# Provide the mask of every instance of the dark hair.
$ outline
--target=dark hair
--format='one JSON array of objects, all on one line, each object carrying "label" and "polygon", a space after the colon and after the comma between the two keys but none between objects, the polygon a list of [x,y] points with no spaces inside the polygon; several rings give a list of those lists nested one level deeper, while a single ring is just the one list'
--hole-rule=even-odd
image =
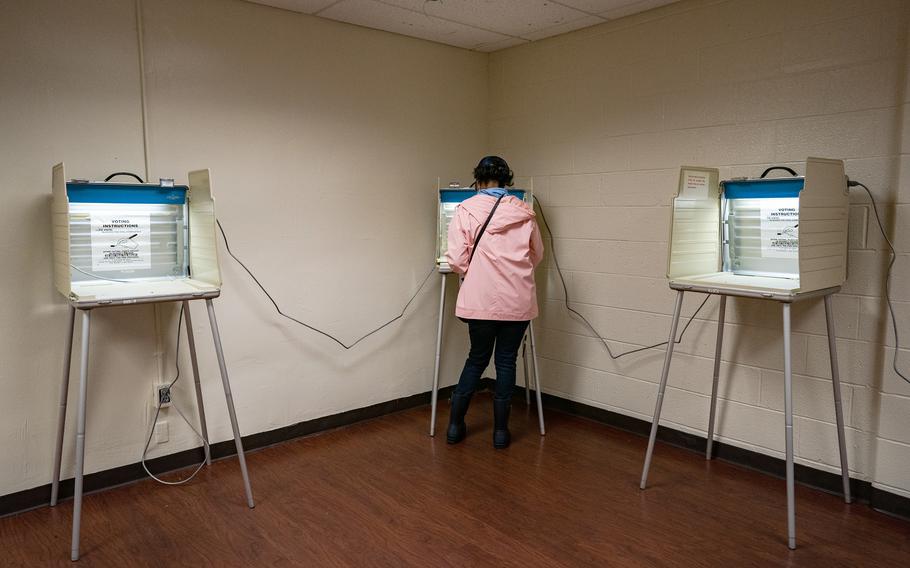
[{"label": "dark hair", "polygon": [[507,187],[512,185],[513,173],[506,161],[502,158],[498,156],[486,156],[478,163],[473,172],[474,179],[478,183],[493,181],[497,182],[500,187]]}]

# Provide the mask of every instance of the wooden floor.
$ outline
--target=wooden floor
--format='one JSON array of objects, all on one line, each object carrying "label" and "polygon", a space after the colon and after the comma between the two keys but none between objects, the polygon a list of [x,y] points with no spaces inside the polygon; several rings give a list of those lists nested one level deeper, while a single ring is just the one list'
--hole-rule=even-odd
[{"label": "wooden floor", "polygon": [[[798,550],[786,549],[785,486],[781,480],[717,461],[708,463],[698,454],[658,444],[650,477],[651,487],[643,492],[637,488],[646,440],[590,421],[554,412],[547,413],[548,435],[542,439],[536,431],[536,415],[521,406],[513,410],[513,446],[505,452],[491,448],[491,401],[481,394],[468,415],[469,438],[460,446],[447,446],[443,436],[432,439],[426,435],[429,409],[425,407],[250,453],[248,459],[257,507],[246,509],[236,459],[219,461],[187,486],[173,488],[146,481],[90,495],[85,499],[81,566],[572,566],[824,566],[909,566],[910,523],[888,517],[861,504],[845,505],[839,497],[802,487],[797,488]],[[72,500],[57,506],[0,519],[0,566],[72,565],[68,560]]]}]

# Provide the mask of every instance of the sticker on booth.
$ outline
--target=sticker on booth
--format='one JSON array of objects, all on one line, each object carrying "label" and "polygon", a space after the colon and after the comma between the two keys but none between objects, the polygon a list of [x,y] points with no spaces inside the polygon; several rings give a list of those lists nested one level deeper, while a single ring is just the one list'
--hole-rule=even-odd
[{"label": "sticker on booth", "polygon": [[[769,203],[761,205],[761,249],[762,257],[779,258],[793,258],[798,255],[799,233],[799,207],[789,204],[781,204]],[[766,201],[775,201],[770,199]]]},{"label": "sticker on booth", "polygon": [[151,216],[147,214],[92,214],[91,222],[92,270],[96,272],[107,271],[145,269],[151,268]]},{"label": "sticker on booth", "polygon": [[706,172],[689,170],[684,170],[683,195],[686,198],[694,199],[695,198],[708,198],[710,187],[710,174]]}]

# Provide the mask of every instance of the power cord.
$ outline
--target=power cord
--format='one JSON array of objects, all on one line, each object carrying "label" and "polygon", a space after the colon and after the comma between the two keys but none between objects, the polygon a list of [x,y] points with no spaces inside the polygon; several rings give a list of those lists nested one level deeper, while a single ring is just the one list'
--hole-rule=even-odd
[{"label": "power cord", "polygon": [[[205,461],[201,462],[191,475],[181,480],[175,481],[167,481],[162,479],[151,473],[146,464],[147,455],[154,431],[155,425],[160,415],[161,407],[161,402],[157,401],[155,415],[150,425],[149,432],[141,457],[141,464],[146,473],[153,479],[158,482],[165,485],[181,485],[189,482],[199,473],[206,463]],[[178,382],[181,376],[179,362],[179,355],[181,334],[183,326],[184,306],[185,305],[181,304],[178,320],[177,340],[175,350],[175,377],[168,385],[168,389],[173,389],[174,385]],[[208,442],[202,434],[200,434],[175,403],[171,402],[172,406],[204,444],[208,444]]]},{"label": "power cord", "polygon": [[279,315],[303,327],[330,339],[346,350],[351,349],[367,338],[402,318],[407,310],[422,290],[431,276],[436,270],[435,265],[430,271],[397,316],[362,336],[352,343],[347,344],[332,335],[283,312],[274,298],[254,274],[232,251],[220,220],[215,220],[224,241],[225,248],[230,256],[241,266],[270,301]]},{"label": "power cord", "polygon": [[[176,481],[166,481],[151,473],[146,464],[147,456],[154,429],[160,415],[161,403],[157,400],[154,418],[151,422],[147,439],[141,457],[141,465],[149,477],[164,485],[181,485],[187,483],[193,479],[205,465],[205,460],[197,467],[189,477]],[[167,385],[171,390],[180,378],[179,353],[184,311],[184,305],[181,304],[178,321],[177,340],[175,350],[175,378]],[[196,429],[175,403],[171,403],[173,407],[185,422],[204,444],[208,444],[208,440],[200,433]],[[114,282],[128,283],[129,281],[107,278],[81,269],[71,264],[72,268],[83,274],[97,279]],[[131,172],[115,172],[104,178],[106,183],[114,177],[122,175],[133,177],[141,183],[145,181],[138,175]]]},{"label": "power cord", "polygon": [[[422,290],[432,274],[436,270],[435,266],[430,270],[418,288],[405,305],[397,316],[362,336],[352,343],[347,344],[328,333],[289,315],[283,312],[276,301],[254,274],[232,251],[220,220],[216,219],[216,223],[224,241],[227,252],[246,272],[270,301],[279,315],[314,332],[322,335],[330,339],[346,350],[350,350],[364,340],[402,318],[407,310]],[[114,172],[104,179],[108,181],[119,174],[132,177],[144,184],[144,180],[138,175],[131,172]],[[126,282],[126,281],[107,278],[88,272],[71,265],[72,268],[90,277],[115,282]]]},{"label": "power cord", "polygon": [[[615,355],[607,341],[581,313],[571,307],[568,289],[557,256],[555,246],[555,240],[545,215],[543,207],[539,199],[535,196],[533,196],[534,201],[537,205],[543,222],[546,229],[550,236],[552,257],[565,294],[565,306],[568,311],[582,320],[587,326],[603,344],[612,360],[617,360],[625,356],[660,347],[667,345],[669,341],[666,341],[643,347],[632,349]],[[705,298],[688,320],[678,337],[673,344],[679,344],[682,340],[685,333],[694,319],[707,302],[712,294],[707,294]]]},{"label": "power cord", "polygon": [[894,246],[885,231],[883,223],[880,217],[875,198],[869,188],[861,182],[848,179],[848,187],[861,187],[866,191],[872,205],[873,212],[881,233],[890,251],[890,258],[886,272],[885,285],[885,299],[889,310],[895,343],[894,355],[892,361],[892,366],[895,373],[906,382],[910,383],[910,378],[899,370],[898,365],[898,355],[900,351],[900,345],[899,334],[896,315],[891,299],[890,282],[893,267],[896,261],[897,255]]},{"label": "power cord", "polygon": [[[277,302],[251,270],[247,266],[231,249],[224,229],[220,221],[216,218],[216,223],[223,239],[226,251],[244,270],[269,300],[279,315],[309,330],[328,338],[346,350],[351,349],[367,338],[402,318],[410,306],[425,286],[431,275],[436,270],[435,266],[430,270],[418,288],[405,305],[397,316],[362,336],[352,343],[347,344],[330,334],[283,312]],[[544,224],[550,236],[552,255],[565,295],[565,305],[568,311],[580,318],[602,343],[613,360],[666,345],[668,341],[629,350],[615,355],[610,346],[589,321],[578,311],[571,307],[568,289],[558,259],[555,249],[555,240],[545,215],[542,204],[535,195],[533,198],[538,207]],[[711,295],[709,293],[688,320],[674,343],[679,344],[692,322],[707,302]],[[117,175],[126,175],[131,176],[142,182],[142,178],[132,172],[117,172],[107,177],[106,181]],[[106,280],[111,280],[85,272],[89,276]],[[77,271],[84,272],[74,266]]]},{"label": "power cord", "polygon": [[[351,349],[362,341],[403,317],[406,311],[426,284],[435,269],[431,269],[412,297],[407,302],[399,315],[364,335],[350,344],[346,344],[330,334],[284,313],[272,296],[253,273],[231,250],[221,222],[216,219],[216,223],[224,241],[227,252],[247,273],[270,301],[279,315],[328,338],[347,350]],[[891,319],[895,343],[895,348],[892,364],[893,369],[898,376],[910,384],[910,379],[898,368],[898,357],[900,345],[896,314],[891,300],[890,281],[897,255],[893,245],[886,233],[878,210],[877,203],[870,189],[864,183],[848,179],[848,187],[862,187],[868,194],[879,229],[890,251],[890,257],[885,280],[885,297]],[[607,341],[581,313],[571,307],[568,289],[556,253],[555,240],[547,220],[542,204],[538,198],[534,196],[542,221],[550,236],[552,256],[565,294],[565,305],[567,310],[582,320],[602,343],[613,360],[629,355],[664,346],[667,341],[614,354]],[[694,319],[704,306],[712,294],[708,294],[688,320],[674,343],[679,344]],[[106,182],[117,175],[131,176],[144,183],[141,177],[131,172],[117,172],[107,177]],[[72,265],[75,270],[95,278],[117,282],[121,281],[102,277],[82,270]],[[151,432],[143,454],[143,467],[146,452],[151,439]],[[171,385],[175,384],[179,377],[179,364],[176,377]],[[156,411],[156,421],[160,410],[160,404]],[[178,327],[178,343],[180,333],[181,323]],[[766,170],[762,175],[763,178],[770,170]]]},{"label": "power cord", "polygon": [[93,278],[106,281],[122,283],[129,283],[130,281],[125,280],[121,280],[109,278],[92,273],[79,268],[71,263],[70,267],[78,272]]}]

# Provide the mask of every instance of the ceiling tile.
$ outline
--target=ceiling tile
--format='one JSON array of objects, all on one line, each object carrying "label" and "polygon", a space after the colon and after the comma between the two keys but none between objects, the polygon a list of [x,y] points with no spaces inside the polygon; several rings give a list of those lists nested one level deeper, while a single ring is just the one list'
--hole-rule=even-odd
[{"label": "ceiling tile", "polygon": [[607,21],[603,18],[598,16],[585,16],[584,18],[542,29],[529,33],[522,34],[522,37],[529,40],[537,40],[596,25]]},{"label": "ceiling tile", "polygon": [[554,0],[559,3],[592,14],[598,14],[623,7],[635,4],[641,0]]},{"label": "ceiling tile", "polygon": [[490,52],[588,27],[609,19],[615,19],[671,3],[675,0],[247,0],[252,2],[419,38],[474,50]]},{"label": "ceiling tile", "polygon": [[319,16],[335,20],[443,43],[468,49],[480,49],[487,45],[509,39],[506,35],[488,31],[449,21],[373,0],[343,0],[319,13]]},{"label": "ceiling tile", "polygon": [[524,44],[530,43],[530,41],[526,39],[514,37],[509,37],[501,41],[484,45],[477,48],[477,51],[486,52],[492,52]]},{"label": "ceiling tile", "polygon": [[329,6],[339,0],[249,0],[252,2],[284,9],[308,14],[312,14]]},{"label": "ceiling tile", "polygon": [[380,0],[379,1],[422,13],[452,21],[513,36],[524,36],[529,33],[545,28],[584,18],[587,14],[561,4],[547,0]]},{"label": "ceiling tile", "polygon": [[609,19],[616,19],[655,8],[672,3],[677,0],[642,0],[635,2],[626,4],[606,11],[600,14],[603,17]]}]

